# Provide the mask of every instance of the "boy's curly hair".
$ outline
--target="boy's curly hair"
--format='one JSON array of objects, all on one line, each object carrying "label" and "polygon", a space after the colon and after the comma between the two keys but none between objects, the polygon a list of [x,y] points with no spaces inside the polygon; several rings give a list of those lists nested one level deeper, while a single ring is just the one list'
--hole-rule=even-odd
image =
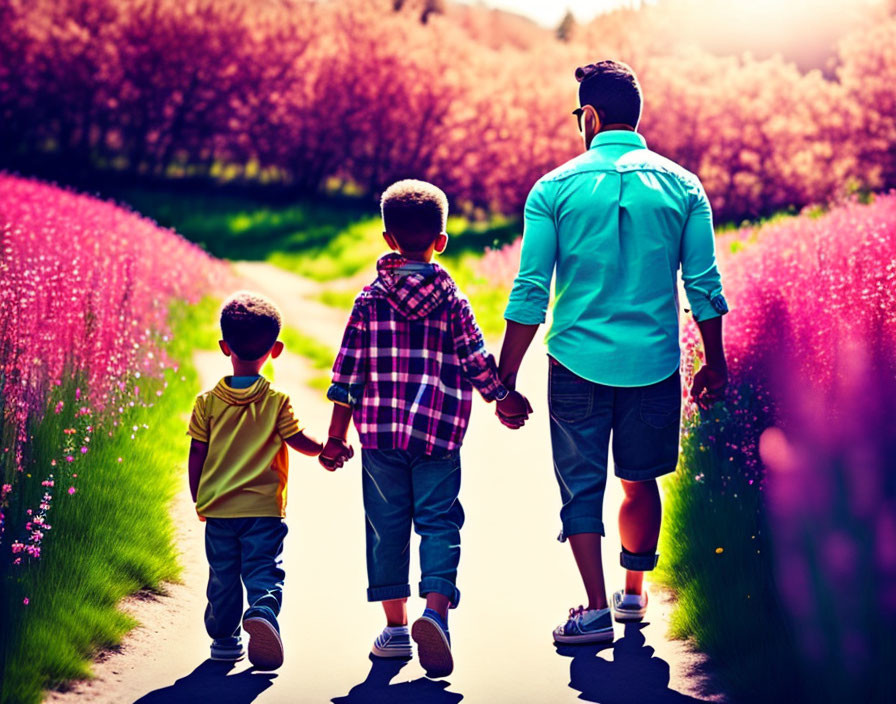
[{"label": "boy's curly hair", "polygon": [[448,201],[444,192],[434,185],[424,181],[409,179],[393,183],[383,194],[381,200],[381,207],[384,229],[395,238],[402,251],[415,252],[422,252],[428,249],[438,235],[445,230],[448,211]]},{"label": "boy's curly hair", "polygon": [[223,304],[220,315],[220,322],[223,339],[238,358],[249,361],[261,358],[272,348],[280,333],[282,321],[279,309],[271,300],[259,294],[248,291],[239,291],[230,296]]}]

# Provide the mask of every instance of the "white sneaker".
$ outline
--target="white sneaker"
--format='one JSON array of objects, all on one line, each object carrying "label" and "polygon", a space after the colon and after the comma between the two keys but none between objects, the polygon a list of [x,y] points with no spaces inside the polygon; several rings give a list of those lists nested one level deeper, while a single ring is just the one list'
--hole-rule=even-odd
[{"label": "white sneaker", "polygon": [[648,595],[646,589],[640,595],[626,594],[624,589],[614,593],[612,599],[612,608],[615,619],[618,622],[639,621],[643,619],[646,613],[648,600]]},{"label": "white sneaker", "polygon": [[371,649],[372,654],[378,657],[385,658],[411,658],[413,654],[408,628],[407,626],[401,626],[391,627],[387,626],[376,639]]},{"label": "white sneaker", "polygon": [[554,642],[562,644],[583,644],[613,641],[614,637],[613,621],[609,609],[593,610],[587,610],[580,606],[576,609],[570,609],[568,620],[553,630]]}]

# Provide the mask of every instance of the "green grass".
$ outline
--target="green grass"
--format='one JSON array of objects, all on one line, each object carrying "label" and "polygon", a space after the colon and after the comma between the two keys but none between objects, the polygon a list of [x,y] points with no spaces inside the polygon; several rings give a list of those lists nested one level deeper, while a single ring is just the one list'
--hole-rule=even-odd
[{"label": "green grass", "polygon": [[[313,279],[324,282],[351,277],[369,266],[388,249],[382,238],[382,222],[377,214],[360,219],[341,230],[330,240],[325,243],[315,243],[289,250],[280,250],[270,253],[266,260],[280,267]],[[487,247],[498,246],[512,240],[522,232],[519,220],[505,218],[498,216],[484,222],[473,222],[461,217],[449,217],[447,228],[450,236],[447,254],[439,258],[449,263],[462,264],[472,270],[467,264],[480,256]],[[331,304],[335,302],[340,307],[350,307],[353,297],[349,300],[349,292],[329,293]],[[474,277],[468,276],[468,283],[475,283]]]},{"label": "green grass", "polygon": [[284,326],[279,338],[284,344],[287,350],[300,355],[308,359],[316,369],[331,369],[336,353],[326,345],[290,326]]},{"label": "green grass", "polygon": [[366,216],[337,231],[328,241],[319,243],[306,243],[302,246],[288,250],[282,249],[270,252],[267,257],[268,261],[282,268],[319,281],[329,281],[353,276],[374,261],[387,248],[382,238],[382,223],[378,216]]},{"label": "green grass", "polygon": [[314,369],[326,372],[312,377],[309,381],[309,387],[319,390],[325,390],[329,387],[331,378],[329,372],[333,365],[336,355],[336,351],[331,349],[326,345],[290,326],[284,326],[281,331],[280,340],[284,343],[286,350],[304,357],[310,361]]},{"label": "green grass", "polygon": [[723,437],[727,410],[704,412],[701,422],[689,421],[683,439],[679,471],[664,483],[664,524],[660,548],[662,557],[653,578],[675,591],[677,602],[671,621],[672,636],[693,639],[698,648],[709,655],[720,685],[737,701],[783,701],[796,690],[792,653],[795,646],[781,608],[773,578],[775,566],[767,530],[762,491],[758,482],[749,483],[752,474],[710,437]]},{"label": "green grass", "polygon": [[450,255],[442,258],[444,264],[460,289],[469,299],[478,324],[486,337],[497,337],[503,333],[505,325],[503,314],[510,292],[509,288],[497,286],[478,273],[477,265],[480,258],[472,253],[465,253],[455,257]]},{"label": "green grass", "polygon": [[[89,442],[89,452],[70,465],[55,467],[56,483],[41,560],[19,569],[17,580],[6,574],[0,599],[0,632],[3,638],[3,677],[0,699],[4,704],[27,704],[40,701],[43,689],[90,675],[89,659],[100,648],[116,645],[135,622],[116,608],[120,599],[140,589],[158,589],[163,581],[177,579],[179,572],[168,506],[179,486],[186,459],[185,422],[199,383],[190,361],[193,347],[212,345],[216,338],[207,321],[214,320],[215,302],[209,300],[196,307],[176,306],[172,311],[174,335],[168,352],[181,363],[177,372],[167,372],[168,387],[160,398],[154,394],[161,384],[141,380],[141,395],[151,406],[139,404],[125,410],[118,429],[107,423],[98,425]],[[62,414],[49,413],[33,428],[32,457],[27,471],[35,476],[20,484],[31,494],[19,509],[35,505],[43,490],[39,481],[51,470],[50,461],[59,460],[64,428],[78,427],[80,440],[91,418],[74,419],[74,385],[63,387],[59,397],[67,401]],[[77,487],[74,495],[67,494],[69,485]],[[76,479],[68,479],[69,471],[79,474]]]},{"label": "green grass", "polygon": [[316,298],[322,303],[329,306],[347,311],[351,309],[358,292],[353,288],[348,288],[339,290],[331,289],[324,290]]},{"label": "green grass", "polygon": [[[247,197],[237,197],[219,192],[199,193],[182,192],[171,189],[124,189],[108,194],[164,226],[175,229],[186,238],[199,244],[213,255],[227,259],[267,260],[274,252],[289,256],[301,253],[311,256],[327,249],[344,231],[364,226],[375,220],[375,212],[366,201],[329,197],[314,201],[277,204]],[[349,233],[344,240],[353,242],[356,233]]]},{"label": "green grass", "polygon": [[[367,200],[340,196],[321,196],[318,200],[278,203],[217,193],[184,193],[169,189],[122,189],[109,195],[199,244],[216,256],[231,259],[267,260],[283,268],[320,281],[329,281],[352,276],[368,266],[387,248],[382,237],[382,223],[376,207]],[[451,216],[447,228],[451,236],[450,251],[457,255],[464,253],[481,254],[486,247],[499,245],[511,241],[521,233],[520,219],[495,216],[483,221],[472,221],[463,217]]]}]

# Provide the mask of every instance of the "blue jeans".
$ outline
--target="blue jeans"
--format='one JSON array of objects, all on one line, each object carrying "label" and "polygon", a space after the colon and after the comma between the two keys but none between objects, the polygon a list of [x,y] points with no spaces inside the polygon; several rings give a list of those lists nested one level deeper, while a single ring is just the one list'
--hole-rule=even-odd
[{"label": "blue jeans", "polygon": [[454,607],[459,602],[460,594],[455,584],[460,554],[460,530],[464,521],[464,513],[458,497],[461,479],[459,450],[433,455],[413,455],[401,450],[374,450],[362,449],[362,485],[366,522],[366,540],[368,585],[367,596],[369,601],[380,601],[410,597],[409,573],[410,537],[412,525],[420,537],[421,580],[419,586],[420,597],[432,592],[447,596]]},{"label": "blue jeans", "polygon": [[280,517],[206,518],[205,545],[210,569],[207,593],[208,603],[205,613],[205,623],[209,636],[215,639],[239,636],[243,607],[243,586],[244,584],[249,605],[268,606],[276,616],[280,611],[285,573],[282,567],[282,548],[288,528]]},{"label": "blue jeans", "polygon": [[[627,481],[651,480],[675,470],[678,460],[682,389],[678,370],[661,382],[639,387],[614,387],[594,383],[578,376],[551,357],[549,363],[549,397],[550,425],[554,466],[563,504],[560,513],[562,528],[560,540],[579,533],[605,533],[602,517],[602,507],[607,477],[608,455],[611,435],[616,476]],[[621,564],[628,569],[649,570],[655,567],[657,558],[654,553],[641,555],[622,551]]]}]

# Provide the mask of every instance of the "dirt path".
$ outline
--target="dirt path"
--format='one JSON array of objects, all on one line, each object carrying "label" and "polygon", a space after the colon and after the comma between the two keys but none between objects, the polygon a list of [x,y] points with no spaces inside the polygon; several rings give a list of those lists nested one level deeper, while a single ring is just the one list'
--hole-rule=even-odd
[{"label": "dirt path", "polygon": [[[682,642],[666,639],[670,604],[655,593],[647,626],[628,626],[612,648],[554,648],[550,631],[584,595],[568,547],[558,544],[558,492],[552,472],[546,403],[546,359],[535,346],[521,371],[520,388],[530,394],[536,412],[528,426],[514,433],[500,426],[489,407],[477,399],[463,453],[464,485],[461,496],[467,516],[459,581],[464,601],[450,619],[457,667],[447,681],[428,681],[416,661],[400,664],[372,663],[367,656],[372,639],[382,627],[380,608],[365,602],[364,521],[360,498],[359,456],[334,475],[299,455],[292,455],[285,562],[287,580],[281,624],[286,651],[285,665],[276,673],[254,673],[245,661],[232,668],[206,660],[208,643],[202,623],[206,572],[200,523],[196,521],[185,484],[173,508],[185,567],[184,585],[171,585],[168,597],[129,601],[126,607],[142,622],[122,647],[96,664],[97,679],[65,694],[50,694],[48,702],[162,702],[363,703],[380,702],[518,704],[587,701],[657,703],[720,700],[706,695],[707,683],[701,675],[702,658]],[[266,291],[278,299],[288,323],[336,348],[346,314],[307,299],[319,292],[316,284],[265,265],[252,263],[236,267],[252,287]],[[325,435],[330,407],[320,392],[308,390],[307,381],[316,373],[301,359],[288,353],[275,361],[275,384],[291,393],[295,407],[311,433]],[[203,351],[195,356],[205,388],[228,371],[224,357]],[[617,537],[610,536],[605,555],[610,589],[622,583]],[[609,527],[622,497],[618,482],[610,481],[605,508]],[[408,607],[413,618],[423,607],[415,597]],[[417,559],[412,551],[412,584],[416,583]]]}]

